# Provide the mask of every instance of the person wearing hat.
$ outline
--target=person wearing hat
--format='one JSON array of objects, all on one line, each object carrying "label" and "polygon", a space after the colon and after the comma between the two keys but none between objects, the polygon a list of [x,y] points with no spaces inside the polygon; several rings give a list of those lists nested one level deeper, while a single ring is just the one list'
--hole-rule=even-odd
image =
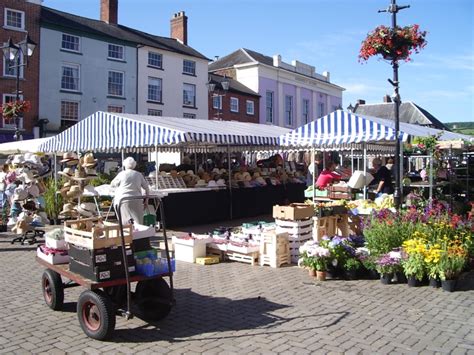
[{"label": "person wearing hat", "polygon": [[[145,194],[149,195],[149,186],[142,174],[134,170],[136,166],[136,161],[131,157],[127,157],[123,162],[123,167],[126,169],[122,171],[111,181],[111,186],[117,188],[115,193],[114,204],[118,212],[118,205],[121,199],[125,197],[138,196],[142,196],[142,189],[145,190]],[[137,200],[124,201],[121,205],[121,218],[123,223],[127,223],[131,219],[138,224],[142,224],[144,215],[144,204],[142,200],[137,199]],[[145,200],[145,205],[148,203]]]},{"label": "person wearing hat", "polygon": [[383,166],[380,158],[374,158],[372,162],[374,174],[374,178],[371,183],[371,185],[375,186],[375,194],[380,195],[384,193],[389,194],[393,194],[394,190],[392,180],[391,172],[387,167]]}]

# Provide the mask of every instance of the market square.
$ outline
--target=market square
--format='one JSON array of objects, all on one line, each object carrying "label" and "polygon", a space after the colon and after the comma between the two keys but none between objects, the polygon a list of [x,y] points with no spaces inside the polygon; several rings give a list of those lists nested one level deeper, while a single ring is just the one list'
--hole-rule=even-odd
[{"label": "market square", "polygon": [[86,0],[82,7],[59,0],[1,0],[0,5],[0,99],[0,259],[2,266],[0,353],[235,353],[474,354],[474,143],[472,73],[472,18],[474,6],[469,0],[456,0],[445,11],[444,4],[412,0],[407,4],[391,0],[359,3],[298,0],[294,4],[258,2],[249,7],[235,0],[217,8],[211,1],[198,4],[190,0],[158,4],[149,0]]}]

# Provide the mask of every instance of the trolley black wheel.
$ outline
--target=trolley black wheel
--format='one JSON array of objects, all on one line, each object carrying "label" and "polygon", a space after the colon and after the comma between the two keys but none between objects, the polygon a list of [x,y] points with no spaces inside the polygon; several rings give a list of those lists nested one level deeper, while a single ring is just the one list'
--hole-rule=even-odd
[{"label": "trolley black wheel", "polygon": [[111,301],[104,292],[97,290],[93,291],[89,290],[85,290],[80,294],[77,306],[77,313],[80,325],[85,334],[93,339],[104,340],[111,336],[115,328],[115,309]]},{"label": "trolley black wheel", "polygon": [[46,303],[51,309],[56,310],[61,310],[63,306],[64,300],[64,289],[61,277],[58,273],[50,269],[46,269],[43,273],[42,278],[42,287],[44,299]]},{"label": "trolley black wheel", "polygon": [[119,285],[115,286],[112,286],[104,288],[105,293],[116,306],[122,306],[126,304],[127,300],[127,286],[125,285]]},{"label": "trolley black wheel", "polygon": [[172,294],[169,285],[162,277],[158,279],[152,279],[138,282],[135,292],[134,298],[135,312],[137,316],[145,320],[157,321],[166,317],[169,313],[171,309]]}]

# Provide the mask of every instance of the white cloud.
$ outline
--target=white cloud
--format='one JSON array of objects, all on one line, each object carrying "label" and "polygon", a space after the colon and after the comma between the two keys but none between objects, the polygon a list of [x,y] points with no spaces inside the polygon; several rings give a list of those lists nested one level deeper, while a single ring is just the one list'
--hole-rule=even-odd
[{"label": "white cloud", "polygon": [[438,55],[429,55],[423,56],[423,60],[417,62],[416,57],[413,62],[407,63],[407,65],[417,67],[421,67],[443,69],[465,70],[470,71],[474,71],[474,53],[459,54],[451,55],[447,55],[443,53]]}]

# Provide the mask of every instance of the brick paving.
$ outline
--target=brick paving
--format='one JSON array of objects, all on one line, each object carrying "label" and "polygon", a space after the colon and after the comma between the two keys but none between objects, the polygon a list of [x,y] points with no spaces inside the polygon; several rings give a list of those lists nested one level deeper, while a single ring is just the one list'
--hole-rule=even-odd
[{"label": "brick paving", "polygon": [[77,298],[82,289],[78,287],[65,290],[65,306],[62,312],[51,311],[44,303],[40,283],[43,268],[34,261],[35,246],[10,245],[11,236],[3,235],[0,239],[0,263],[2,267],[0,295],[0,353],[46,353],[51,354],[74,353],[106,354],[129,353],[147,354],[152,353],[188,354],[203,353],[258,353],[313,354],[328,353],[429,354],[433,353],[474,354],[474,275],[468,273],[462,290],[452,293],[427,287],[409,288],[405,285],[383,285],[378,281],[329,281],[318,283],[311,279],[305,271],[294,266],[275,269],[232,262],[206,266],[178,262],[175,277],[176,305],[166,319],[156,323],[147,323],[137,318],[128,321],[118,317],[114,338],[106,342],[97,341],[86,337],[80,328],[75,311]]}]

